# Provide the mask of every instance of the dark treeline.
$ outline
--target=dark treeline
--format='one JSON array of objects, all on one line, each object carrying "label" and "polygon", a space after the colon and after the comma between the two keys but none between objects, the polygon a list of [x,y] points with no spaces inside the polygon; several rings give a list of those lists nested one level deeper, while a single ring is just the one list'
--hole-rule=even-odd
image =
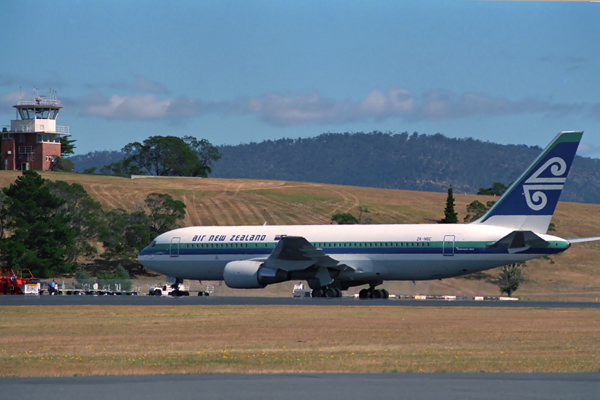
[{"label": "dark treeline", "polygon": [[[359,186],[411,190],[445,192],[451,184],[456,194],[469,193],[475,194],[482,188],[487,188],[494,182],[511,183],[532,162],[542,149],[523,145],[503,145],[472,139],[451,139],[440,134],[430,135],[421,134],[372,132],[368,133],[327,133],[313,138],[269,140],[264,142],[222,146],[218,147],[222,157],[213,167],[212,177],[304,181]],[[576,156],[570,176],[560,200],[580,202],[600,203],[600,160]],[[92,164],[101,168],[110,158],[113,162],[117,152],[96,152],[97,157],[83,156],[70,157],[80,173]],[[100,159],[96,164],[92,163],[94,158]]]},{"label": "dark treeline", "polygon": [[135,211],[131,213],[123,209],[103,210],[101,204],[92,198],[80,184],[46,180],[34,171],[23,171],[23,175],[19,176],[14,182],[0,191],[0,263],[14,270],[27,269],[40,278],[75,273],[79,266],[78,261],[91,262],[98,254],[98,247],[102,248],[101,258],[107,261],[135,265],[137,261],[137,254],[157,236],[172,229],[179,227],[178,222],[185,217],[185,204],[168,194],[150,193],[142,204],[136,204]]}]

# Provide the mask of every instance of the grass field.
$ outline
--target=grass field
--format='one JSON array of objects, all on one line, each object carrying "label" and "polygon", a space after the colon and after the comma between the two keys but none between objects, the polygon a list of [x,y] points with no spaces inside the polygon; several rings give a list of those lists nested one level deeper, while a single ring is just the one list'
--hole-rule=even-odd
[{"label": "grass field", "polygon": [[[126,178],[64,173],[43,172],[43,178],[79,183],[107,209],[121,207],[132,211],[151,192],[169,193],[187,204],[187,214],[183,225],[220,225],[283,224],[327,224],[334,213],[356,211],[357,206],[368,207],[373,223],[432,223],[442,218],[446,197],[446,193],[418,192],[297,182],[224,179],[147,179],[133,180]],[[524,272],[523,292],[530,298],[593,301],[600,296],[600,241],[574,245],[564,253],[547,260],[531,260]],[[593,236],[600,236],[600,205],[560,202],[555,213],[556,235],[566,238]],[[389,283],[391,291],[398,293],[423,293],[424,288],[431,294],[466,294],[499,295],[497,286],[486,280],[496,272],[492,271],[478,279],[462,278],[420,283]],[[483,202],[494,198],[456,193],[456,207],[461,221],[466,214],[466,205],[476,199]],[[0,171],[0,186],[7,186],[19,176],[20,172]],[[274,285],[266,291],[272,293],[281,291]],[[559,288],[565,293],[560,297]],[[285,285],[285,291],[292,290]]]},{"label": "grass field", "polygon": [[0,307],[0,376],[59,376],[197,373],[362,372],[600,372],[600,309],[462,308],[338,306],[148,306],[86,306],[36,307]]}]

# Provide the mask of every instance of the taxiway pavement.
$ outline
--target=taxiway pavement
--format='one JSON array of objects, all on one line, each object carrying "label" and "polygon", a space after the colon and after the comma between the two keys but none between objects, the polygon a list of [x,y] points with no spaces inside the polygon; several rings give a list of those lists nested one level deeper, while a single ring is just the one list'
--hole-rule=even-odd
[{"label": "taxiway pavement", "polygon": [[25,305],[40,306],[89,305],[126,305],[130,306],[187,305],[244,305],[271,306],[275,305],[314,306],[381,306],[400,307],[404,306],[417,307],[489,307],[564,308],[600,308],[600,302],[531,302],[511,301],[437,300],[417,300],[373,299],[363,300],[348,298],[308,298],[276,297],[228,297],[212,296],[208,297],[200,296],[179,297],[129,296],[73,296],[65,295],[55,296],[44,295],[40,296],[0,296],[0,306],[21,306]]},{"label": "taxiway pavement", "polygon": [[577,374],[533,373],[478,373],[474,374],[460,373],[439,374],[390,373],[386,374],[229,374],[134,376],[107,376],[55,378],[0,378],[0,392],[3,398],[58,398],[62,400],[147,399],[227,399],[264,400],[294,398],[342,399],[346,400],[380,398],[435,400],[472,400],[541,399],[545,400],[564,399],[596,400],[600,398],[600,374],[587,373]]}]

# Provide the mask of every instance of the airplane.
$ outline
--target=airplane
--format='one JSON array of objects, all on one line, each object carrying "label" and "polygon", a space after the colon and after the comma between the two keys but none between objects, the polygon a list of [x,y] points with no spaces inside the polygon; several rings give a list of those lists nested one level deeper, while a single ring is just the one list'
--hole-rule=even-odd
[{"label": "airplane", "polygon": [[389,292],[376,287],[388,280],[411,281],[440,279],[460,276],[563,252],[574,243],[600,240],[600,237],[564,239],[546,233],[583,133],[571,131],[560,133],[482,217],[470,223],[464,224],[314,225],[238,226],[200,226],[180,228],[161,234],[139,253],[138,260],[145,268],[167,275],[176,285],[184,280],[223,280],[229,288],[246,289],[263,288],[268,285],[292,280],[307,281],[314,297],[341,297],[342,292],[352,287],[369,285],[359,292],[359,298],[388,298]]}]

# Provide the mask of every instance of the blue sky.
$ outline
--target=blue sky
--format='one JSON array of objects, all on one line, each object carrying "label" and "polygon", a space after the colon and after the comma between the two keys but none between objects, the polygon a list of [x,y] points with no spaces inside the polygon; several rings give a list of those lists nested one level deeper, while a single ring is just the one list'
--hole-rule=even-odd
[{"label": "blue sky", "polygon": [[15,115],[12,107],[19,98],[31,99],[34,86],[47,95],[49,88],[57,90],[64,106],[57,124],[69,126],[79,154],[95,150],[120,150],[125,144],[155,135],[196,136],[218,144],[234,144],[286,137],[313,137],[325,132],[402,131],[476,138],[486,141],[545,146],[560,130],[586,130],[579,155],[600,158],[600,3],[575,2],[449,1],[261,1],[153,1],[149,0],[53,1],[4,0],[0,6],[3,22],[0,43],[2,62],[0,68],[0,125],[8,125]]}]

